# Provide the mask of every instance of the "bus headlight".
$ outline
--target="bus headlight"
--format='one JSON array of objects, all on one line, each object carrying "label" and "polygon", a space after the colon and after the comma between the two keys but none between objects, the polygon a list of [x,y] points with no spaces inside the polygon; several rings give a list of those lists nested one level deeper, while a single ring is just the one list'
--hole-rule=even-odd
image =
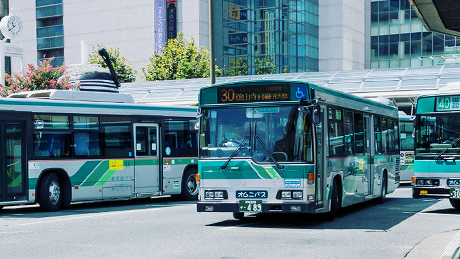
[{"label": "bus headlight", "polygon": [[301,191],[293,191],[293,196],[292,194],[293,199],[302,199],[303,197],[303,192]]},{"label": "bus headlight", "polygon": [[224,199],[228,199],[228,196],[227,191],[223,190],[205,190],[205,199],[220,199],[220,200]]},{"label": "bus headlight", "polygon": [[205,198],[208,199],[214,199],[214,191],[205,191]]},{"label": "bus headlight", "polygon": [[223,199],[224,197],[224,191],[215,191],[214,194],[214,198],[217,199]]},{"label": "bus headlight", "polygon": [[292,192],[290,191],[282,191],[281,194],[281,198],[284,199],[291,199],[292,195]]},{"label": "bus headlight", "polygon": [[299,200],[303,199],[303,191],[299,190],[280,190],[277,195],[277,199],[290,199],[288,200],[294,199]]}]

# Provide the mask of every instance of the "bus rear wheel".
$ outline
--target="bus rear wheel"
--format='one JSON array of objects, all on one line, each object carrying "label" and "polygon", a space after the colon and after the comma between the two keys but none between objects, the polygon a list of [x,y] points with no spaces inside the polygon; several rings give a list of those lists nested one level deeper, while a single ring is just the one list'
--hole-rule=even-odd
[{"label": "bus rear wheel", "polygon": [[62,189],[61,181],[56,173],[52,173],[44,175],[41,181],[39,187],[39,199],[40,209],[44,211],[57,211],[60,207],[62,203],[62,192],[61,187]]},{"label": "bus rear wheel", "polygon": [[189,201],[193,200],[197,200],[198,196],[198,183],[196,177],[197,172],[198,172],[197,168],[189,168],[184,174],[182,181],[182,191],[181,195],[184,200],[189,200]]},{"label": "bus rear wheel", "polygon": [[381,194],[379,198],[378,197],[377,202],[381,204],[385,203],[386,199],[387,189],[387,178],[385,174],[382,176],[381,187]]},{"label": "bus rear wheel", "polygon": [[453,207],[458,210],[460,210],[460,200],[454,199],[449,199],[449,201],[452,206]]}]

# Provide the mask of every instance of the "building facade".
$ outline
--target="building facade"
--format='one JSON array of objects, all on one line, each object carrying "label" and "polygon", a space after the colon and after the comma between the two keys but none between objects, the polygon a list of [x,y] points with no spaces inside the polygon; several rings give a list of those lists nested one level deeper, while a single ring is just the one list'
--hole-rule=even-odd
[{"label": "building facade", "polygon": [[318,29],[318,0],[299,1],[277,0],[224,0],[222,1],[214,1],[212,6],[214,30],[214,51],[217,64],[224,74],[229,76],[300,72],[311,71],[318,71],[318,50],[319,46]]},{"label": "building facade", "polygon": [[457,56],[459,51],[460,41],[455,37],[434,32],[427,31],[413,9],[408,0],[371,0],[371,7],[370,11],[371,19],[371,43],[370,47],[371,53],[370,68],[416,67],[425,66],[433,66],[447,64],[459,64],[459,59]]},{"label": "building facade", "polygon": [[[431,66],[458,63],[456,46],[460,44],[455,37],[427,31],[415,14],[407,0],[305,0],[301,1],[287,0],[222,0],[213,2],[211,9],[214,19],[214,55],[218,66],[226,76],[277,73],[354,70],[378,68]],[[55,64],[80,64],[82,59],[82,46],[86,46],[85,51],[90,52],[99,45],[119,48],[121,55],[131,61],[138,73],[149,63],[149,58],[156,52],[157,36],[161,33],[168,33],[158,28],[159,16],[166,23],[169,13],[161,13],[159,8],[171,2],[175,2],[174,19],[176,32],[182,32],[187,40],[193,40],[196,45],[209,50],[209,0],[138,0],[134,1],[112,0],[16,0],[9,2],[9,8],[24,21],[24,33],[13,41],[24,45],[24,63],[36,64],[44,57],[56,57]]]}]

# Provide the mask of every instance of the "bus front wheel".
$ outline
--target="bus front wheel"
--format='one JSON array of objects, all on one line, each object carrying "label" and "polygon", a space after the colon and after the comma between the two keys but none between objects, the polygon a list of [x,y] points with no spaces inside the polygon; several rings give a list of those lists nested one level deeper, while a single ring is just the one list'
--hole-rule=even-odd
[{"label": "bus front wheel", "polygon": [[198,183],[196,177],[197,172],[198,172],[197,168],[189,168],[184,174],[182,181],[182,191],[181,195],[184,200],[197,200],[198,196]]},{"label": "bus front wheel", "polygon": [[452,206],[453,207],[458,210],[460,210],[460,200],[454,199],[449,199],[450,203]]},{"label": "bus front wheel", "polygon": [[330,211],[327,213],[325,218],[329,221],[333,221],[334,218],[338,215],[340,207],[341,207],[339,191],[339,185],[337,180],[335,180],[332,187],[331,202]]},{"label": "bus front wheel", "polygon": [[244,218],[244,212],[233,212],[233,215],[234,219],[241,220],[245,219]]},{"label": "bus front wheel", "polygon": [[39,187],[39,202],[41,210],[46,211],[57,211],[60,207],[62,203],[62,192],[61,187],[62,189],[61,181],[56,173],[52,173],[44,175],[41,181]]}]

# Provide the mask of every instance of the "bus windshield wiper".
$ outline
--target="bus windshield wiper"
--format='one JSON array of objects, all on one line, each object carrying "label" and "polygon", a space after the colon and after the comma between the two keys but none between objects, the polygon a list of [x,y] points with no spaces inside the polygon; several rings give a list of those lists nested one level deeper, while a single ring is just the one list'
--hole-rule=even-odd
[{"label": "bus windshield wiper", "polygon": [[279,162],[273,157],[271,152],[270,151],[263,142],[261,138],[260,140],[260,137],[256,135],[256,139],[261,145],[264,149],[268,155],[274,163],[279,169],[283,169],[284,167],[283,165],[279,164]]},{"label": "bus windshield wiper", "polygon": [[221,169],[225,169],[230,161],[231,161],[231,159],[237,155],[243,148],[245,143],[249,140],[249,136],[245,136],[243,140],[241,142],[237,148],[231,155],[223,166],[221,166]]},{"label": "bus windshield wiper", "polygon": [[438,154],[435,159],[437,161],[448,149],[453,147],[453,146],[457,144],[457,143],[460,139],[460,137],[458,138],[457,138],[451,142],[449,147],[447,147]]}]

